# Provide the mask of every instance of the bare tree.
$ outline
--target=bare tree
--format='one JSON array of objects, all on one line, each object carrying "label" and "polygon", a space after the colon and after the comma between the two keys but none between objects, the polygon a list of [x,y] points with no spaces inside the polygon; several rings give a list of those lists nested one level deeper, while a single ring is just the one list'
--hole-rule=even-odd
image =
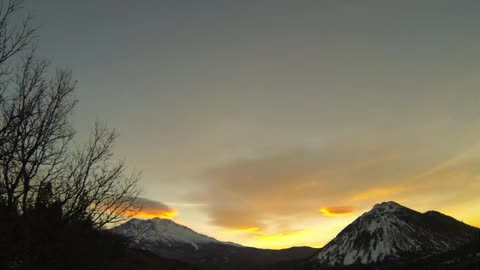
[{"label": "bare tree", "polygon": [[4,93],[4,99],[0,106],[0,183],[2,200],[11,215],[21,215],[23,231],[23,267],[29,269],[32,257],[31,246],[31,223],[30,213],[36,206],[40,206],[48,194],[47,190],[51,190],[57,205],[61,205],[60,218],[66,224],[78,221],[86,221],[91,223],[93,227],[100,228],[107,224],[121,220],[134,207],[133,203],[138,194],[136,186],[138,175],[126,176],[124,163],[113,161],[112,145],[116,137],[116,133],[97,123],[89,141],[85,146],[74,148],[72,142],[75,132],[71,126],[69,117],[77,102],[73,95],[75,84],[69,71],[58,69],[52,80],[47,78],[48,62],[37,59],[31,54],[16,71]]},{"label": "bare tree", "polygon": [[57,190],[64,209],[64,214],[66,219],[74,219],[82,216],[82,214],[87,215],[92,221],[96,227],[101,227],[109,223],[116,223],[126,218],[126,213],[132,211],[136,208],[135,200],[139,194],[139,190],[137,187],[137,182],[140,177],[140,173],[125,176],[125,163],[112,161],[112,146],[117,136],[115,130],[109,130],[106,126],[96,122],[95,127],[87,144],[82,147],[77,148],[68,164],[67,174],[62,180]]},{"label": "bare tree", "polygon": [[112,146],[117,136],[114,130],[109,130],[106,126],[96,123],[89,142],[85,146],[75,147],[72,142],[75,133],[70,123],[70,115],[77,102],[73,95],[76,84],[69,70],[58,69],[52,79],[48,77],[49,65],[48,61],[37,59],[32,52],[21,59],[21,64],[11,71],[5,62],[27,48],[34,38],[35,30],[29,26],[29,17],[18,28],[12,28],[10,22],[21,7],[22,1],[12,0],[7,3],[1,2],[0,9],[0,70],[9,70],[9,73],[0,73],[0,83],[3,87],[0,97],[0,197],[10,211],[28,217],[29,209],[33,208],[39,192],[46,184],[52,187],[53,192],[62,208],[63,218],[67,221],[82,217],[87,218],[97,227],[120,220],[133,206],[133,202],[138,194],[136,185],[139,175],[126,176],[124,163],[113,161]]},{"label": "bare tree", "polygon": [[84,146],[76,146],[73,142],[75,132],[71,125],[70,116],[77,102],[73,95],[76,85],[69,70],[59,69],[51,76],[49,61],[35,58],[32,43],[35,38],[35,29],[30,26],[30,16],[21,21],[17,16],[22,8],[22,0],[0,0],[0,202],[2,209],[6,209],[14,225],[23,229],[21,235],[22,268],[27,269],[31,268],[34,251],[34,239],[39,239],[32,233],[40,213],[54,213],[55,219],[59,219],[63,225],[75,224],[89,224],[94,228],[98,229],[126,218],[126,214],[136,210],[138,206],[134,204],[139,192],[137,188],[138,174],[127,175],[124,163],[113,160],[112,146],[117,136],[114,130],[110,130],[104,125],[96,123],[89,141]]},{"label": "bare tree", "polygon": [[[26,16],[23,20],[19,20],[18,14],[22,8],[23,0],[10,0],[8,1],[0,0],[0,105],[6,102],[6,98],[5,93],[11,79],[5,77],[11,73],[10,60],[21,54],[25,50],[33,46],[31,46],[36,36],[36,29],[31,26],[31,16]],[[0,145],[7,138],[0,137]],[[7,126],[0,126],[0,132],[4,129],[9,127]],[[4,188],[0,187],[0,192]]]},{"label": "bare tree", "polygon": [[32,56],[28,56],[15,75],[11,88],[7,89],[8,96],[0,107],[2,131],[3,142],[0,148],[0,165],[2,169],[2,175],[6,196],[7,206],[14,211],[19,206],[23,213],[27,211],[38,187],[43,183],[59,176],[59,172],[63,169],[69,144],[73,137],[74,132],[70,125],[68,117],[77,101],[71,96],[76,84],[72,81],[70,71],[58,71],[54,79],[47,81],[44,77],[49,64],[45,61],[38,61]]},{"label": "bare tree", "polygon": [[4,64],[10,58],[32,45],[33,40],[35,37],[36,29],[31,26],[31,17],[27,16],[19,25],[12,22],[14,18],[22,8],[23,0],[18,0],[2,1],[0,2],[0,64]]}]

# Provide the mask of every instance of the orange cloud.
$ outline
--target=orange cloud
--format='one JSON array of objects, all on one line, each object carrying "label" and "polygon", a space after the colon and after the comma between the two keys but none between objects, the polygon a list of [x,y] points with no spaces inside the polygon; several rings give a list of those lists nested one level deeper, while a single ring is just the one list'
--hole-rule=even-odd
[{"label": "orange cloud", "polygon": [[130,210],[126,212],[127,216],[147,219],[154,218],[163,218],[170,219],[178,215],[178,211],[160,202],[144,198],[137,198],[134,204],[134,207]]},{"label": "orange cloud", "polygon": [[350,206],[333,206],[331,207],[325,207],[320,209],[320,212],[327,216],[345,216],[353,214],[354,208]]}]

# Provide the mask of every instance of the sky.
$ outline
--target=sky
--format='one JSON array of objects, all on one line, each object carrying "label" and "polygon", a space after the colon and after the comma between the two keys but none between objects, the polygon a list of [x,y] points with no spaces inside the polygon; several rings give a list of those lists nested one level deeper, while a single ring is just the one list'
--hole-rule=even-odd
[{"label": "sky", "polygon": [[79,102],[72,119],[80,139],[85,138],[98,118],[121,134],[114,148],[117,158],[124,160],[130,170],[141,170],[144,208],[139,218],[166,217],[221,240],[257,247],[274,249],[304,245],[321,247],[357,217],[379,202],[392,200],[419,211],[435,209],[472,225],[480,226],[480,49],[480,1],[220,1],[26,0],[25,5],[39,29],[38,53],[56,66],[71,68],[78,83],[77,96]]}]

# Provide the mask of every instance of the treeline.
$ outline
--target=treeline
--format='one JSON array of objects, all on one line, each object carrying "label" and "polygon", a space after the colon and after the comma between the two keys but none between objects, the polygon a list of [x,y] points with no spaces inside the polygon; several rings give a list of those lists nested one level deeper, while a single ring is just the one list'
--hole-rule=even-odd
[{"label": "treeline", "polygon": [[30,17],[24,12],[21,0],[0,0],[0,210],[0,269],[107,269],[112,256],[117,256],[124,250],[122,241],[104,231],[105,226],[118,222],[125,218],[124,212],[132,212],[138,192],[137,186],[138,174],[126,175],[124,163],[113,160],[112,146],[117,136],[114,130],[96,122],[87,143],[80,145],[74,142],[75,132],[71,124],[70,116],[77,103],[74,94],[76,84],[69,70],[61,69],[52,72],[49,62],[36,56],[34,44],[37,36],[37,29],[31,25]]}]

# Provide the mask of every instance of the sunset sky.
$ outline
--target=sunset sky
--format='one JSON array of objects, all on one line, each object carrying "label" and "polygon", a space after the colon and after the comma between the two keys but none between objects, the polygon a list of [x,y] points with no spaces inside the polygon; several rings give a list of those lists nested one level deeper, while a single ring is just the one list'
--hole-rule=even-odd
[{"label": "sunset sky", "polygon": [[59,66],[71,68],[78,83],[77,96],[80,102],[72,118],[80,137],[85,139],[96,118],[105,121],[121,134],[114,148],[117,158],[126,160],[129,169],[143,170],[142,185],[145,208],[140,217],[167,217],[217,239],[264,248],[279,248],[304,245],[321,247],[358,216],[378,202],[393,200],[419,211],[435,209],[472,225],[480,225],[480,1],[230,1],[226,1],[26,0],[25,4],[39,28],[38,52]]}]

